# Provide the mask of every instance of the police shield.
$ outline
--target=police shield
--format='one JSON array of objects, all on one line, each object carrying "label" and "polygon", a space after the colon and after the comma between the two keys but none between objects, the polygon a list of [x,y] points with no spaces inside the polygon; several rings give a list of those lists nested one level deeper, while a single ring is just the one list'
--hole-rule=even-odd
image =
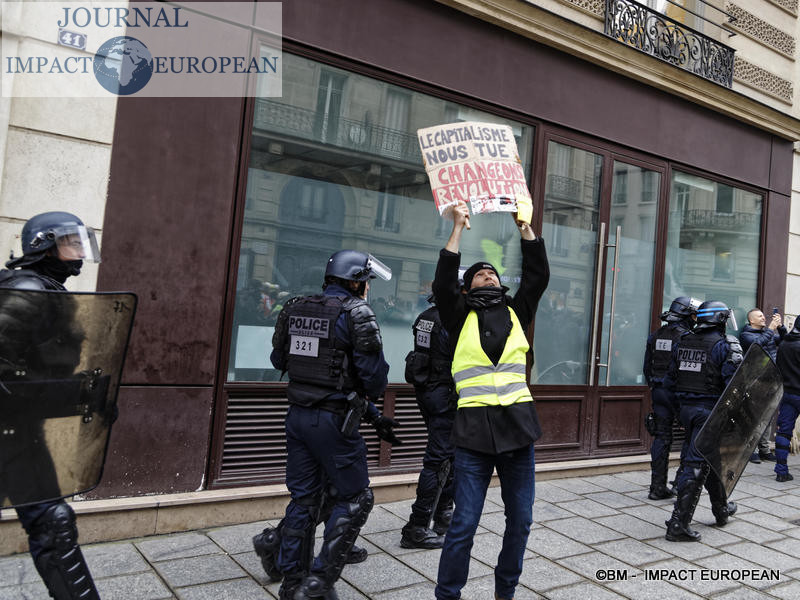
[{"label": "police shield", "polygon": [[765,351],[758,344],[752,344],[740,365],[695,439],[695,447],[705,458],[723,483],[728,495],[732,492],[763,432],[774,414],[783,394],[782,378],[776,365]]},{"label": "police shield", "polygon": [[112,423],[117,414],[116,397],[136,305],[136,296],[129,293],[75,293],[13,289],[0,289],[0,507],[17,506],[74,495],[94,488],[100,481]]}]

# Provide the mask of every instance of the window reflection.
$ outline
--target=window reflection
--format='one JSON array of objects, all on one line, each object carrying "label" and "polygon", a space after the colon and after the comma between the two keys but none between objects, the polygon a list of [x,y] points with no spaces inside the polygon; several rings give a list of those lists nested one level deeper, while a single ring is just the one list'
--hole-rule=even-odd
[{"label": "window reflection", "polygon": [[745,323],[745,314],[756,302],[762,204],[761,195],[693,175],[676,171],[673,175],[665,272],[664,295],[662,304],[665,310],[673,298],[683,295],[693,296],[702,300],[721,300],[733,309],[739,326]]},{"label": "window reflection", "polygon": [[[287,299],[298,295],[320,293],[327,258],[338,249],[352,248],[372,253],[394,271],[391,281],[373,280],[369,300],[380,322],[392,382],[403,382],[404,358],[412,346],[411,323],[427,304],[439,252],[453,225],[437,216],[416,138],[416,129],[442,123],[473,120],[503,123],[512,127],[527,174],[533,129],[498,117],[285,53],[283,97],[256,99],[240,254],[228,378],[232,381],[276,381],[279,376],[268,361],[275,318]],[[495,263],[504,284],[516,290],[521,262],[517,229],[506,214],[472,218],[472,230],[462,237],[462,262],[468,264],[483,259]]]}]

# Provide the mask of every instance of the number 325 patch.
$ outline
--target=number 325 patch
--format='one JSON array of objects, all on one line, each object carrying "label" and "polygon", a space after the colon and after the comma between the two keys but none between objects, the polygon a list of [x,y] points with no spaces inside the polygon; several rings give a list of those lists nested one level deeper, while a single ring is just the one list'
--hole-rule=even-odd
[{"label": "number 325 patch", "polygon": [[291,335],[290,349],[289,353],[295,355],[301,355],[314,357],[318,357],[319,345],[319,338],[316,337]]}]

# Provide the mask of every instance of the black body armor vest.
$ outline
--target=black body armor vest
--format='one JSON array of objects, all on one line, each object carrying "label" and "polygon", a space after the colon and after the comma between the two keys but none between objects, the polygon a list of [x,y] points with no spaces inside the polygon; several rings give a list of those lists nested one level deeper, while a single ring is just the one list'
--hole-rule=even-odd
[{"label": "black body armor vest", "polygon": [[414,350],[407,355],[406,362],[405,378],[408,383],[418,386],[433,385],[443,383],[452,383],[452,376],[451,372],[452,358],[446,332],[443,327],[439,315],[438,310],[435,306],[429,308],[419,315],[412,326],[412,330],[414,334]]},{"label": "black body armor vest", "polygon": [[667,373],[671,358],[672,349],[682,335],[689,330],[681,323],[669,323],[658,329],[654,337],[653,344],[653,349],[651,355],[651,379],[663,380]]},{"label": "black body armor vest", "polygon": [[720,341],[725,339],[725,335],[716,329],[705,329],[684,334],[678,342],[676,391],[701,394],[711,396],[719,396],[724,390],[725,385],[721,372],[721,366],[712,362],[711,353],[714,346]]},{"label": "black body armor vest", "polygon": [[354,390],[354,380],[350,372],[350,361],[344,346],[335,336],[335,325],[341,313],[345,311],[342,298],[334,296],[316,295],[300,298],[287,304],[283,312],[284,318],[276,326],[276,337],[282,338],[289,379],[287,394],[290,403],[306,406],[310,406],[321,403],[330,393],[339,392],[346,394]]}]

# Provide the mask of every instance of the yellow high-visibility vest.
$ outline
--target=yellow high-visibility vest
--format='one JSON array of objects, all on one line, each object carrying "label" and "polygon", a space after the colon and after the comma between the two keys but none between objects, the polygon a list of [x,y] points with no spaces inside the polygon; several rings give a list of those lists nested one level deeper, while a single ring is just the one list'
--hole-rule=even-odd
[{"label": "yellow high-visibility vest", "polygon": [[470,311],[460,332],[452,365],[452,372],[458,395],[458,408],[498,405],[506,406],[516,403],[533,401],[526,380],[526,353],[530,349],[525,334],[513,309],[509,308],[512,326],[500,359],[497,365],[493,365],[481,346],[478,318],[476,311]]}]

